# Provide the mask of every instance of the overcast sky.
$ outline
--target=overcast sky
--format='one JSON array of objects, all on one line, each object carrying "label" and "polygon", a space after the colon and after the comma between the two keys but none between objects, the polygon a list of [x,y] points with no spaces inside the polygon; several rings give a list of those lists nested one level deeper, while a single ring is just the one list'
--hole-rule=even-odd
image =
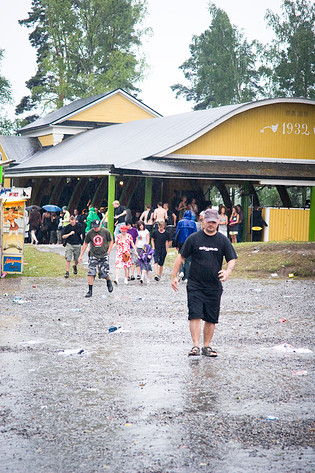
[{"label": "overcast sky", "polygon": [[[171,91],[170,86],[176,83],[184,83],[183,73],[178,68],[189,56],[189,46],[193,35],[200,35],[210,25],[210,17],[208,11],[208,0],[148,0],[148,14],[145,25],[153,28],[153,36],[145,41],[144,49],[150,68],[145,79],[140,85],[142,92],[139,96],[145,103],[163,115],[170,115],[191,110],[192,104],[183,99],[179,100],[175,99],[175,94]],[[24,83],[36,72],[36,58],[35,49],[31,47],[28,38],[29,31],[18,24],[18,20],[26,18],[31,6],[31,0],[11,0],[1,5],[0,28],[0,48],[5,49],[4,58],[1,65],[1,73],[11,82],[15,104],[19,103],[20,99],[29,92]],[[272,31],[267,28],[264,18],[267,9],[280,14],[282,0],[216,0],[216,6],[226,11],[232,24],[243,30],[247,40],[257,39],[264,43],[269,42],[273,36]],[[14,108],[9,108],[9,116],[13,118]]]}]

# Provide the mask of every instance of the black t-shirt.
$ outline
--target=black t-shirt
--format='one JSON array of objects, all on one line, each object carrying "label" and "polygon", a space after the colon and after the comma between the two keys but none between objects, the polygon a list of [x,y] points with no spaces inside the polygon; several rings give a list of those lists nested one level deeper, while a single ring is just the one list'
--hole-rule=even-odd
[{"label": "black t-shirt", "polygon": [[156,230],[152,233],[152,237],[151,237],[154,241],[154,245],[156,250],[159,252],[166,252],[166,241],[169,241],[170,239],[169,233],[166,231],[165,231],[162,233],[157,230]]},{"label": "black t-shirt", "polygon": [[74,234],[65,239],[62,240],[72,245],[78,245],[82,244],[82,231],[83,233],[82,227],[80,223],[77,223],[73,226],[70,224],[63,228],[62,235],[66,235],[70,233],[72,231],[76,232]]},{"label": "black t-shirt", "polygon": [[[120,215],[126,209],[125,207],[121,205],[114,209],[114,216]],[[115,217],[115,222],[120,223],[122,223],[126,221],[126,215],[124,215],[120,217],[116,219]]]},{"label": "black t-shirt", "polygon": [[204,289],[221,285],[218,273],[222,269],[223,257],[228,262],[233,259],[237,258],[234,248],[228,238],[218,232],[212,236],[207,235],[203,230],[189,235],[179,253],[185,258],[191,256],[191,263],[188,281],[188,289]]},{"label": "black t-shirt", "polygon": [[110,241],[112,240],[112,236],[109,230],[101,227],[97,233],[93,228],[88,231],[85,237],[85,242],[90,244],[90,251],[91,255],[97,258],[103,258],[107,253]]}]

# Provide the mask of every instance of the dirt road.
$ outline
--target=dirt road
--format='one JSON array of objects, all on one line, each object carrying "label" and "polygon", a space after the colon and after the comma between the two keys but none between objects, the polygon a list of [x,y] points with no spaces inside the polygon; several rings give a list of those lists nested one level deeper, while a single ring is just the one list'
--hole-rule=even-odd
[{"label": "dirt road", "polygon": [[[108,294],[103,281],[96,281],[92,299],[84,299],[87,288],[87,279],[20,278],[0,280],[1,313],[0,318],[0,352],[1,374],[0,397],[0,473],[97,473],[107,471],[116,473],[191,473],[200,471],[215,473],[313,472],[315,468],[314,453],[314,344],[315,286],[314,281],[232,280],[225,283],[220,321],[212,345],[218,352],[218,359],[188,359],[187,353],[191,346],[187,320],[185,284],[181,283],[180,291],[176,294],[171,290],[167,273],[162,281],[140,286],[137,282],[115,288],[113,294]],[[313,353],[281,352],[269,349],[285,343],[307,349]],[[117,333],[107,333],[110,325],[123,326]]]}]

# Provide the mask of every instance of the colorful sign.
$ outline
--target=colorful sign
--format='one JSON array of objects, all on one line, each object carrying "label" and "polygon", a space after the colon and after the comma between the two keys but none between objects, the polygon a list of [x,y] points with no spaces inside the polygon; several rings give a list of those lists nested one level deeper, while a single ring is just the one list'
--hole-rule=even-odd
[{"label": "colorful sign", "polygon": [[1,216],[2,238],[2,271],[13,273],[22,273],[23,269],[23,250],[24,242],[25,220],[25,201],[16,201],[11,200],[2,202]]},{"label": "colorful sign", "polygon": [[3,272],[8,273],[22,273],[23,271],[23,256],[3,256],[3,266],[2,268]]}]

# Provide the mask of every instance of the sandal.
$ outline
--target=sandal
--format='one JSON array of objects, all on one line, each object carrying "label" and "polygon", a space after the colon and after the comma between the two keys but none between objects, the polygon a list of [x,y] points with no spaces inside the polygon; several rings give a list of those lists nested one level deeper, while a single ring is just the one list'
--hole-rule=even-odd
[{"label": "sandal", "polygon": [[190,351],[188,354],[188,356],[200,356],[200,348],[198,346],[194,346]]},{"label": "sandal", "polygon": [[209,357],[217,357],[217,352],[213,350],[210,346],[204,346],[206,347],[202,347],[202,354]]}]

